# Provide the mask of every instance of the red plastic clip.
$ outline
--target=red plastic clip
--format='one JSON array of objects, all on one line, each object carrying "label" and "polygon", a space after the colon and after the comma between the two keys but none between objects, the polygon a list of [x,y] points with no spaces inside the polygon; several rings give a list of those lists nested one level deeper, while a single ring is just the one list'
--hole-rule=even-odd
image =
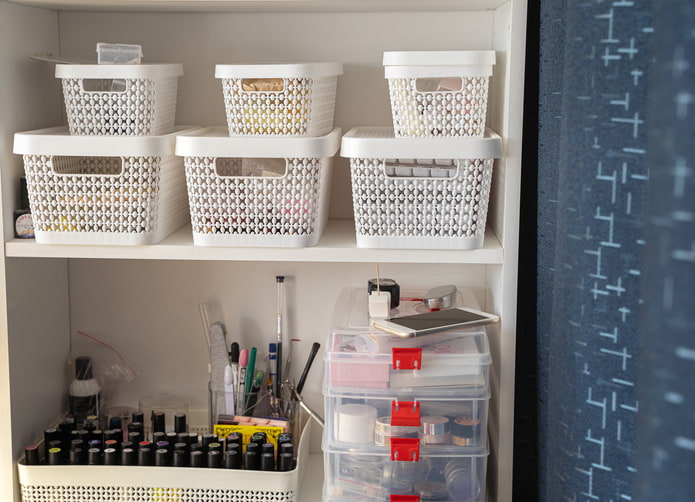
[{"label": "red plastic clip", "polygon": [[413,426],[418,427],[421,425],[420,418],[420,403],[416,401],[396,401],[398,400],[392,402],[391,425],[394,426]]},{"label": "red plastic clip", "polygon": [[422,348],[392,348],[392,365],[394,370],[421,370],[422,352]]},{"label": "red plastic clip", "polygon": [[418,502],[420,501],[420,497],[416,495],[390,495],[389,501],[392,502]]},{"label": "red plastic clip", "polygon": [[390,437],[391,449],[391,460],[396,461],[419,461],[419,452],[420,442],[419,438],[404,438]]}]

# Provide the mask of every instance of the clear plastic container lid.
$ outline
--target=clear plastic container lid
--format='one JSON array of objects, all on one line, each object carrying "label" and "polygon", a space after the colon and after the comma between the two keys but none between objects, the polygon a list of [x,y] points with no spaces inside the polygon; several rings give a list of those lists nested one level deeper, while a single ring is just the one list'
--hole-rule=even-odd
[{"label": "clear plastic container lid", "polygon": [[291,63],[269,64],[217,64],[215,68],[215,78],[312,78],[341,75],[343,71],[342,63],[336,62],[318,62],[314,63]]},{"label": "clear plastic container lid", "polygon": [[[334,314],[333,326],[324,353],[326,366],[324,394],[359,392],[368,389],[375,395],[393,395],[395,390],[410,393],[415,396],[425,393],[429,395],[467,397],[484,395],[489,389],[488,375],[491,359],[485,327],[455,330],[411,338],[404,338],[390,335],[369,326],[368,299],[366,289],[346,288],[340,293]],[[429,311],[418,298],[418,292],[402,291],[400,306],[391,312],[393,317]],[[476,307],[474,300],[463,301],[460,291],[454,305]],[[416,369],[410,365],[411,357],[417,357]]]}]

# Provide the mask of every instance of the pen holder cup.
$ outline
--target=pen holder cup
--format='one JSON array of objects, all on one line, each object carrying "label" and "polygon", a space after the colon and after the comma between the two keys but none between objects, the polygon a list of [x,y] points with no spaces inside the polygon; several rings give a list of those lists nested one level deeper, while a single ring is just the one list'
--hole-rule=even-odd
[{"label": "pen holder cup", "polygon": [[290,432],[296,437],[300,436],[303,425],[302,412],[298,402],[290,399],[278,399],[273,395],[265,390],[255,393],[249,393],[246,397],[243,412],[239,412],[236,403],[233,413],[228,405],[228,395],[223,391],[210,389],[210,429],[223,418],[229,421],[237,421],[233,417],[241,417],[274,418],[278,417],[288,419]]}]

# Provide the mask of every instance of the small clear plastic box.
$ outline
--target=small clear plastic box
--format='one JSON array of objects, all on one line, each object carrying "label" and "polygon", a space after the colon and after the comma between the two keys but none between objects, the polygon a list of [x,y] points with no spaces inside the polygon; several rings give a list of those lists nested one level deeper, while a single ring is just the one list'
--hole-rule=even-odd
[{"label": "small clear plastic box", "polygon": [[98,64],[140,64],[143,55],[141,45],[132,44],[97,43],[96,50]]},{"label": "small clear plastic box", "polygon": [[[324,352],[325,372],[325,389],[343,393],[360,389],[369,389],[372,395],[393,395],[394,390],[415,392],[431,392],[438,387],[456,388],[460,395],[486,391],[489,387],[489,369],[491,358],[485,327],[454,330],[412,338],[403,338],[387,334],[369,326],[367,289],[347,288],[342,290],[335,309],[332,329]],[[428,311],[422,302],[417,300],[420,291],[402,291],[400,306],[391,312],[392,316],[420,313]],[[454,305],[476,307],[473,299],[464,301],[460,291]],[[412,357],[417,357],[417,370],[412,365]]]},{"label": "small clear plastic box", "polygon": [[436,455],[420,454],[418,461],[403,461],[393,460],[390,453],[357,453],[347,450],[330,450],[324,452],[324,475],[323,500],[334,502],[356,501],[365,502],[384,502],[395,500],[394,496],[412,497],[397,500],[442,500],[476,502],[484,502],[486,498],[485,484],[488,452],[486,448],[480,448],[474,452],[464,455]]}]

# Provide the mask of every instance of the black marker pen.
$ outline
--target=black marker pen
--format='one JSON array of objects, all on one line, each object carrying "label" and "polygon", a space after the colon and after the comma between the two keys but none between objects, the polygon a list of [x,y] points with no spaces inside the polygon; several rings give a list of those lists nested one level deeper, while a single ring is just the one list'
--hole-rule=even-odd
[{"label": "black marker pen", "polygon": [[47,465],[61,465],[63,462],[63,456],[61,448],[57,447],[53,447],[48,449],[47,454]]},{"label": "black marker pen", "polygon": [[205,458],[204,454],[202,450],[195,450],[190,453],[190,467],[205,467]]},{"label": "black marker pen", "polygon": [[183,449],[174,449],[172,456],[173,459],[171,464],[175,467],[187,467],[189,464],[189,456],[187,452]]},{"label": "black marker pen", "polygon": [[170,466],[169,455],[169,451],[164,448],[160,448],[155,451],[155,466]]},{"label": "black marker pen", "polygon": [[224,467],[228,469],[241,469],[241,453],[240,448],[234,447],[232,448],[228,448],[225,453],[225,460]]},{"label": "black marker pen", "polygon": [[179,413],[174,415],[174,432],[178,434],[179,433],[183,433],[187,432],[186,414]]},{"label": "black marker pen", "polygon": [[140,466],[149,466],[153,465],[153,460],[154,454],[152,449],[148,446],[142,446],[138,449],[137,456],[138,459],[137,464]]},{"label": "black marker pen", "polygon": [[222,464],[222,456],[220,450],[209,450],[207,453],[207,468],[220,468]]}]

